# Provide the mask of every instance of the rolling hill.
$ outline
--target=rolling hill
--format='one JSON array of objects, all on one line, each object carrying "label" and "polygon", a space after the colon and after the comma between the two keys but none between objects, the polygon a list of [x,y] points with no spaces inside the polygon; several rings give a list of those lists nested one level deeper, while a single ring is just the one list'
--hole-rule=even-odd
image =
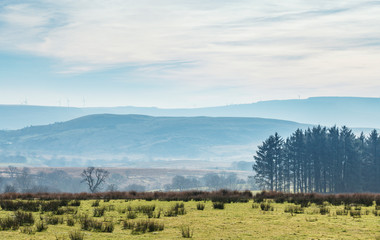
[{"label": "rolling hill", "polygon": [[54,156],[70,156],[78,158],[102,158],[111,160],[120,156],[130,160],[144,160],[167,159],[171,160],[182,159],[216,160],[220,161],[239,160],[251,160],[256,146],[263,140],[276,131],[286,136],[298,128],[304,128],[308,125],[288,121],[258,118],[201,117],[155,117],[140,115],[123,115],[99,114],[82,117],[64,122],[41,126],[35,126],[16,130],[0,131],[0,145],[3,155],[20,154],[31,161],[38,161],[38,157],[52,158]]}]

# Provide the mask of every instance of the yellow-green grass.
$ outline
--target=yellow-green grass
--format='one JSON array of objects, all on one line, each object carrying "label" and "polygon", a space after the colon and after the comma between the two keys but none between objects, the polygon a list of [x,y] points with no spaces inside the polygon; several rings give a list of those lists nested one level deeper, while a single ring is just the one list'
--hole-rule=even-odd
[{"label": "yellow-green grass", "polygon": [[[120,210],[129,206],[134,207],[145,205],[155,205],[157,212],[161,207],[164,212],[177,202],[171,202],[136,200],[127,202],[123,200],[112,200],[108,202],[100,201],[100,207],[114,205],[116,210],[105,212],[105,216],[95,219],[102,220],[112,220],[115,224],[115,230],[111,233],[107,233],[88,231],[82,231],[85,235],[85,239],[182,239],[181,226],[189,226],[193,231],[193,239],[376,239],[380,234],[380,216],[373,216],[372,211],[375,207],[361,207],[363,215],[359,218],[354,218],[349,215],[335,215],[337,209],[343,209],[343,206],[328,206],[330,213],[325,215],[319,215],[317,206],[313,205],[305,209],[305,213],[292,215],[284,212],[285,207],[292,204],[281,204],[271,203],[275,211],[263,211],[259,208],[252,208],[252,201],[247,203],[234,203],[226,204],[224,210],[217,210],[212,208],[212,201],[205,202],[205,208],[202,212],[196,208],[197,202],[192,201],[184,203],[187,214],[174,217],[166,217],[162,213],[160,218],[154,220],[163,223],[165,227],[163,231],[136,235],[132,235],[130,230],[123,230],[121,221],[126,219],[126,213],[120,213]],[[32,235],[22,233],[18,230],[14,231],[0,231],[0,239],[68,239],[68,232],[81,229],[78,220],[72,228],[65,224],[49,225],[45,232],[38,232]],[[91,205],[94,200],[83,200],[78,208],[78,213],[87,213],[91,218],[93,211]],[[4,217],[12,212],[1,210],[0,217]],[[147,219],[146,215],[139,213],[137,219],[132,220]],[[40,218],[40,213],[33,213],[36,219]],[[369,209],[369,215],[363,214]],[[66,219],[68,215],[62,215]]]}]

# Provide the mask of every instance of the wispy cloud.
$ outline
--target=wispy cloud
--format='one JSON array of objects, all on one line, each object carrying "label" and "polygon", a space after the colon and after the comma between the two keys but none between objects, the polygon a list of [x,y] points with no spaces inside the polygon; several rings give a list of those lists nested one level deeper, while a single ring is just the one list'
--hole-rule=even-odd
[{"label": "wispy cloud", "polygon": [[[112,0],[108,1],[96,0],[65,0],[59,1],[45,0],[15,4],[11,1],[1,6],[0,15],[0,46],[3,50],[20,52],[53,58],[59,62],[58,72],[79,74],[104,69],[123,66],[134,66],[134,74],[144,79],[169,81],[174,84],[200,89],[206,89],[216,87],[240,87],[243,95],[249,100],[254,93],[261,100],[274,86],[283,90],[282,97],[296,96],[297,92],[306,95],[321,95],[335,91],[335,95],[344,94],[335,83],[342,84],[347,95],[354,95],[355,91],[361,91],[362,95],[373,93],[379,79],[380,71],[378,64],[380,60],[380,1],[332,1],[322,0],[300,1],[294,0],[284,1],[214,0],[210,1],[160,0]],[[319,84],[319,88],[310,87]]]}]

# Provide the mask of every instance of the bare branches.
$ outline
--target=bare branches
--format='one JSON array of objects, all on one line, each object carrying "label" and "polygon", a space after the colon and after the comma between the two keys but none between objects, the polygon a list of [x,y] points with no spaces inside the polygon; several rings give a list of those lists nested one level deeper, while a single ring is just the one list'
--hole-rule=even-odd
[{"label": "bare branches", "polygon": [[19,188],[22,192],[26,192],[30,189],[33,184],[31,173],[29,168],[24,167],[19,175],[16,176],[16,183]]},{"label": "bare branches", "polygon": [[82,179],[81,183],[85,182],[92,193],[100,191],[102,187],[109,175],[108,171],[104,169],[92,167],[88,167],[88,168],[84,170],[81,174]]},{"label": "bare branches", "polygon": [[17,176],[17,175],[19,171],[17,167],[13,166],[9,165],[11,166],[8,166],[8,171],[7,171],[11,179],[12,179]]}]

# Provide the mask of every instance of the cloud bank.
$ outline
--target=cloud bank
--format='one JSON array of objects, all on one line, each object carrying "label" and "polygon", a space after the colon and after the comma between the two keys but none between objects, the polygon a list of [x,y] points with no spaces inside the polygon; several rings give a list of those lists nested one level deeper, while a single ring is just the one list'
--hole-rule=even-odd
[{"label": "cloud bank", "polygon": [[[232,99],[244,102],[272,98],[293,98],[297,96],[328,95],[348,95],[379,96],[380,81],[380,1],[332,1],[322,0],[300,1],[292,0],[284,1],[212,0],[208,1],[162,0],[142,0],[138,1],[120,0],[101,1],[97,0],[40,0],[36,1],[6,1],[0,5],[0,50],[51,58],[55,61],[54,70],[60,74],[81,74],[118,68],[129,67],[135,81],[147,84],[160,82],[183,89],[191,89],[196,101],[215,101],[229,94],[235,95]],[[118,81],[130,81],[128,77],[119,76]]]}]

